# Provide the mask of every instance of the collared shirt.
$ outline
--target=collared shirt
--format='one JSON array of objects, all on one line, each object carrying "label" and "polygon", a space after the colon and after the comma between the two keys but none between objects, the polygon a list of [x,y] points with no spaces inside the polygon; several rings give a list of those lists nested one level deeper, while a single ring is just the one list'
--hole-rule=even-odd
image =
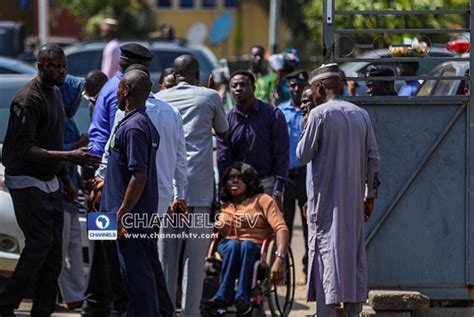
[{"label": "collared shirt", "polygon": [[403,85],[400,89],[398,93],[399,96],[414,96],[418,90],[418,89],[420,86],[421,85],[418,80],[414,80],[416,81],[405,82]]},{"label": "collared shirt", "polygon": [[90,141],[88,145],[92,147],[90,153],[95,155],[102,156],[104,152],[105,146],[113,128],[114,120],[118,102],[117,95],[118,86],[120,81],[123,76],[122,72],[117,72],[114,77],[107,82],[100,91],[94,110],[91,123],[88,132],[88,136]]},{"label": "collared shirt", "polygon": [[211,130],[213,129],[218,133],[223,133],[228,130],[228,126],[221,98],[216,91],[203,87],[196,86],[181,82],[175,87],[161,91],[155,95],[155,97],[168,103],[176,108],[180,113],[183,120],[188,162],[188,180],[187,201],[189,206],[194,207],[210,207],[214,198],[214,186],[213,151]]},{"label": "collared shirt", "polygon": [[160,146],[158,150],[156,162],[158,177],[158,190],[161,203],[158,208],[158,212],[161,216],[165,214],[173,198],[182,199],[186,199],[187,183],[187,165],[186,146],[182,119],[179,111],[165,102],[152,97],[148,99],[146,106],[146,112],[152,121],[160,136]]},{"label": "collared shirt", "polygon": [[100,210],[104,212],[117,212],[122,203],[132,175],[138,171],[147,173],[147,178],[146,183],[140,198],[131,211],[133,213],[144,213],[151,214],[156,213],[158,204],[156,162],[156,154],[159,146],[160,138],[156,129],[148,116],[147,116],[144,108],[134,110],[127,114],[123,120],[118,125],[111,142],[111,153],[109,159],[101,203]]},{"label": "collared shirt", "polygon": [[76,143],[80,137],[80,132],[78,127],[76,123],[73,118],[76,114],[79,108],[81,100],[81,93],[84,87],[84,81],[83,79],[67,74],[64,84],[58,88],[61,92],[64,108],[65,115],[64,128],[64,150],[68,151],[76,149],[75,148]]},{"label": "collared shirt", "polygon": [[227,119],[230,127],[228,136],[226,140],[218,138],[217,147],[217,159],[220,176],[235,162],[244,162],[254,166],[260,178],[271,176],[275,176],[275,180],[274,191],[282,191],[287,179],[289,162],[289,143],[288,128],[283,113],[277,108],[256,99],[252,111],[248,114],[241,113],[236,106],[228,113]]},{"label": "collared shirt", "polygon": [[113,39],[107,43],[103,51],[102,57],[102,61],[101,70],[110,80],[119,69],[120,53],[120,44],[117,39]]},{"label": "collared shirt", "polygon": [[278,106],[278,107],[283,113],[285,117],[288,128],[290,149],[289,156],[289,168],[291,169],[301,167],[302,165],[299,161],[296,155],[296,148],[302,133],[302,123],[303,115],[300,109],[294,106],[292,100],[290,100]]},{"label": "collared shirt", "polygon": [[[146,112],[148,116],[157,130],[160,136],[160,145],[157,154],[156,161],[156,165],[158,180],[158,195],[161,202],[158,207],[158,214],[164,215],[173,199],[185,199],[187,188],[187,164],[186,149],[183,126],[183,122],[179,111],[170,105],[155,98],[151,93],[146,103]],[[106,150],[103,155],[101,165],[95,175],[105,179],[108,162],[110,143],[112,139],[112,135],[106,146]],[[114,128],[118,125],[125,115],[124,111],[117,110],[115,119]]]}]

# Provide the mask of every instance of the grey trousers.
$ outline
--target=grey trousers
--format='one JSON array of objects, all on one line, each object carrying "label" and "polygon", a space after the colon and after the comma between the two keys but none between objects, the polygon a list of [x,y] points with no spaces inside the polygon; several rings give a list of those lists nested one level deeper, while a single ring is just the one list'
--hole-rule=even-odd
[{"label": "grey trousers", "polygon": [[275,181],[275,177],[273,176],[269,176],[271,177],[261,178],[260,177],[260,181],[263,187],[264,193],[265,193],[271,196],[273,194],[273,190]]},{"label": "grey trousers", "polygon": [[64,213],[63,240],[62,246],[63,262],[62,270],[59,278],[59,286],[64,303],[72,303],[84,300],[84,295],[86,284],[84,272],[83,257],[81,235],[81,229],[79,219],[79,214],[76,212],[65,212]]},{"label": "grey trousers", "polygon": [[[159,258],[162,266],[169,294],[174,305],[176,294],[179,265],[179,258],[181,251],[184,245],[184,267],[182,285],[182,308],[181,317],[201,317],[200,304],[202,296],[203,285],[205,274],[204,267],[206,254],[209,246],[210,240],[209,236],[213,231],[212,227],[206,228],[197,228],[193,227],[186,229],[182,229],[163,227],[160,231],[160,238],[158,241]],[[185,239],[171,238],[162,238],[162,234],[179,234],[184,232],[190,234],[196,234],[200,236],[183,240]],[[199,214],[210,214],[211,207],[195,207],[190,209],[190,213]]]}]

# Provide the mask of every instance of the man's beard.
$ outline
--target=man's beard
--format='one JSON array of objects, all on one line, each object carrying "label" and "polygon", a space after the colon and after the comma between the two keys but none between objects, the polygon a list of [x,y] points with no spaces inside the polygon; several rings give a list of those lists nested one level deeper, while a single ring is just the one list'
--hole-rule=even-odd
[{"label": "man's beard", "polygon": [[126,107],[126,105],[125,100],[121,101],[119,99],[118,104],[118,109],[122,111],[125,111]]}]

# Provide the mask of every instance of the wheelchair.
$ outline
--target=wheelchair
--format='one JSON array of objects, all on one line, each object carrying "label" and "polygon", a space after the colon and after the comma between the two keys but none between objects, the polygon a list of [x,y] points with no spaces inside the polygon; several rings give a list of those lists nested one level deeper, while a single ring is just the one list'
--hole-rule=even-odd
[{"label": "wheelchair", "polygon": [[[251,300],[252,310],[245,316],[254,317],[266,317],[265,311],[267,307],[270,312],[272,317],[289,316],[294,301],[295,283],[295,269],[293,256],[290,246],[288,248],[288,253],[284,267],[284,274],[283,280],[278,283],[271,281],[270,275],[271,269],[275,256],[274,254],[277,248],[274,235],[269,235],[263,241],[260,253],[260,260],[254,264],[251,292]],[[206,273],[204,283],[203,302],[212,298],[219,288],[220,270],[222,263],[222,258],[217,251],[217,246],[222,237],[219,237],[211,241],[207,256],[205,262],[205,269]],[[231,308],[219,309],[211,312],[201,308],[201,312],[203,316],[215,316],[238,315],[235,309]]]}]

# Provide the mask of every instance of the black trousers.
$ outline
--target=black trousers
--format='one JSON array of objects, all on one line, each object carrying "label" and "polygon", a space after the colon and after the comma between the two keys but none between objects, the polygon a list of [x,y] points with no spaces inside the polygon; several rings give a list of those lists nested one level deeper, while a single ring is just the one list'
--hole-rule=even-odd
[{"label": "black trousers", "polygon": [[61,191],[46,193],[33,187],[22,189],[11,189],[10,193],[12,198],[17,222],[25,237],[25,246],[21,254],[17,265],[4,290],[0,295],[0,313],[5,313],[17,308],[26,294],[33,290],[33,304],[31,312],[32,317],[50,316],[54,312],[58,290],[58,279],[62,266],[63,199]]},{"label": "black trousers", "polygon": [[306,220],[303,215],[303,206],[307,203],[306,180],[306,166],[289,170],[289,174],[287,186],[285,187],[283,204],[284,208],[284,218],[289,230],[289,234],[290,244],[292,238],[294,218],[295,218],[296,203],[298,203],[302,224],[305,243],[305,255],[303,259],[304,272],[307,273],[308,239],[308,229],[306,224]]},{"label": "black trousers", "polygon": [[127,317],[171,317],[174,313],[174,307],[168,293],[164,276],[161,265],[159,261],[157,243],[156,239],[146,238],[122,238],[117,241],[120,265],[126,287],[130,300],[127,312]]},{"label": "black trousers", "polygon": [[128,298],[124,285],[119,264],[117,250],[115,241],[90,241],[89,247],[90,261],[90,269],[87,288],[85,294],[85,298],[81,314],[82,316],[93,317],[104,317],[108,316],[115,317],[121,316],[127,310]]}]

